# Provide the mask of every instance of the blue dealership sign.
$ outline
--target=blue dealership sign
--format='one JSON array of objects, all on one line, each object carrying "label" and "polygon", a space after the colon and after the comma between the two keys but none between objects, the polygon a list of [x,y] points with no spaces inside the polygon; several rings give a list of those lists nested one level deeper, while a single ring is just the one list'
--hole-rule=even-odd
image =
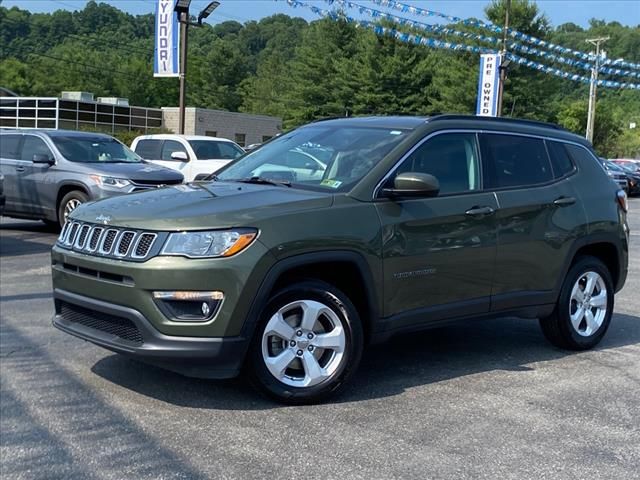
[{"label": "blue dealership sign", "polygon": [[180,73],[179,70],[179,23],[177,15],[174,10],[175,0],[157,0],[155,32],[154,67],[154,77],[178,77]]},{"label": "blue dealership sign", "polygon": [[499,76],[499,70],[501,62],[501,58],[500,54],[481,54],[480,70],[478,86],[477,106],[476,115],[481,116],[497,116],[497,102],[499,85],[500,81]]}]

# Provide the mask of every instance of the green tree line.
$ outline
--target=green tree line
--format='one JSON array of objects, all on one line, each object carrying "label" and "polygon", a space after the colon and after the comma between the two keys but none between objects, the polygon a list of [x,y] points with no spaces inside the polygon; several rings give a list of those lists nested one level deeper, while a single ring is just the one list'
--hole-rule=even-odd
[{"label": "green tree line", "polygon": [[[475,112],[479,55],[435,49],[403,43],[342,21],[326,20],[308,21],[283,15],[275,15],[258,21],[238,22],[232,21],[190,29],[187,104],[194,106],[282,116],[286,129],[326,116],[403,114],[468,113]],[[132,104],[156,107],[178,104],[178,79],[152,77],[154,16],[150,14],[133,16],[107,4],[90,1],[80,11],[59,10],[50,14],[33,13],[16,7],[0,9],[0,84],[22,95],[57,96],[62,90],[85,90],[100,96],[127,97]],[[505,88],[504,113],[509,116],[556,122],[577,133],[585,133],[589,85],[558,78],[520,66],[510,68]],[[604,47],[609,57],[640,63],[640,28],[592,19],[587,29],[570,23],[554,27],[532,0],[512,0],[511,25],[518,30],[577,50],[588,51],[587,37],[610,36]],[[640,157],[640,91],[599,88],[594,145],[601,155],[611,157]],[[486,19],[498,25],[504,20],[504,0],[495,0],[485,8]],[[588,76],[589,72],[558,64],[558,68]],[[604,76],[600,77],[639,83],[640,79]],[[480,31],[457,24],[456,30]],[[550,61],[529,57],[551,65]],[[634,121],[639,128],[628,128]],[[456,41],[436,34],[437,38]]]}]

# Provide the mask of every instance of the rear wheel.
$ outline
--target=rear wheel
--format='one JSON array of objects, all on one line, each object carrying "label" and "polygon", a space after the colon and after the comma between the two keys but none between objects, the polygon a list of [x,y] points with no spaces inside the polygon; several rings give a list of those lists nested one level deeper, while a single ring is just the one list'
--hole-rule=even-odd
[{"label": "rear wheel", "polygon": [[330,285],[320,281],[303,281],[280,291],[270,300],[263,312],[253,340],[249,357],[250,376],[254,384],[266,394],[280,401],[293,404],[316,403],[335,393],[347,382],[358,366],[363,348],[363,336],[359,316],[354,306],[344,294]]},{"label": "rear wheel", "polygon": [[614,288],[610,273],[606,266],[596,257],[581,257],[569,271],[564,283],[554,312],[549,317],[539,320],[544,335],[553,344],[561,348],[576,350],[585,350],[593,347],[600,342],[609,326],[613,312],[614,302]]},{"label": "rear wheel", "polygon": [[82,191],[75,190],[66,194],[62,199],[58,207],[58,220],[61,228],[65,223],[69,215],[79,206],[83,203],[86,203],[88,200],[88,196]]}]

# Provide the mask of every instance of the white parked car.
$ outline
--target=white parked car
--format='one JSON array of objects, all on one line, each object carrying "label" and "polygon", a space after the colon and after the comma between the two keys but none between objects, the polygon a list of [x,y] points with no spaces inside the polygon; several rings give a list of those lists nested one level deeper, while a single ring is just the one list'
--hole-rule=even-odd
[{"label": "white parked car", "polygon": [[202,179],[218,170],[245,153],[241,147],[231,140],[215,137],[166,134],[141,135],[132,142],[131,149],[144,159],[153,163],[179,171],[183,174],[186,182]]}]

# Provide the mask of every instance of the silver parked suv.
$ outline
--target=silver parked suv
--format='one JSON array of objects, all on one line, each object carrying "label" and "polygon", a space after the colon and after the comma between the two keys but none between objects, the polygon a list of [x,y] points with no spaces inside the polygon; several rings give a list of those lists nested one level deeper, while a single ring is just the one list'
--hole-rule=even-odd
[{"label": "silver parked suv", "polygon": [[111,136],[103,134],[61,130],[12,130],[0,130],[0,171],[4,176],[4,193],[6,200],[3,215],[19,218],[40,219],[51,224],[62,225],[71,211],[82,203],[112,196],[168,185],[183,183],[183,175],[173,170],[147,163],[123,144]]}]

